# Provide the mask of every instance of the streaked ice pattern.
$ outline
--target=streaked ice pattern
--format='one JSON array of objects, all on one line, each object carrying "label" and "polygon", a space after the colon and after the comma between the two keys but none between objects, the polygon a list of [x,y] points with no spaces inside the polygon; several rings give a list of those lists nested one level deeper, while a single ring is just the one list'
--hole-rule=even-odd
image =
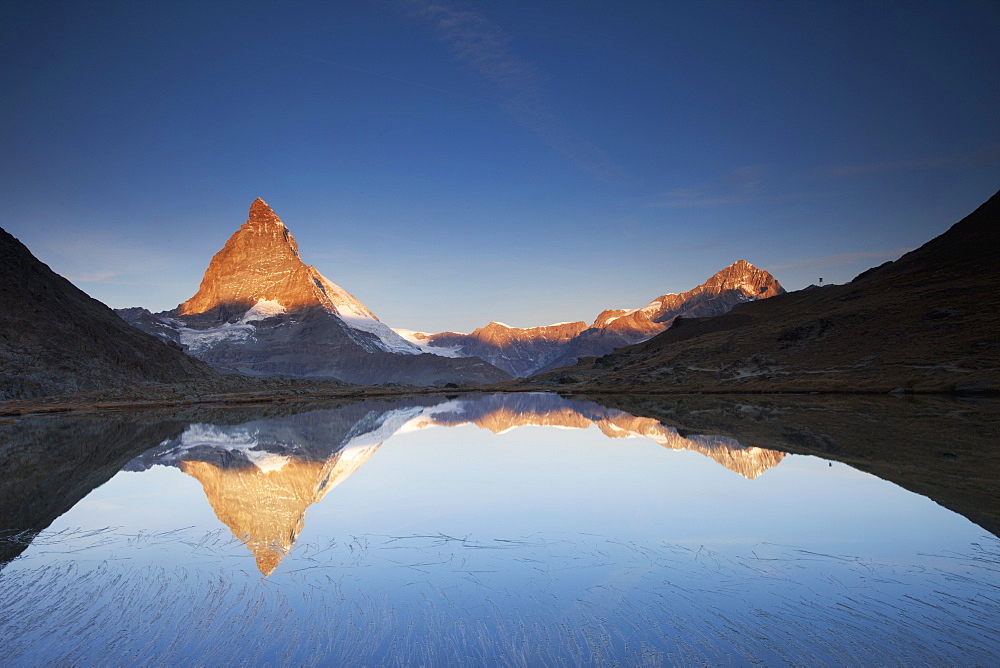
[{"label": "streaked ice pattern", "polygon": [[[1000,540],[972,544],[966,552],[927,555],[919,567],[764,543],[739,556],[664,542],[630,542],[585,535],[539,536],[473,541],[447,535],[357,536],[302,548],[297,567],[263,580],[244,560],[242,546],[225,533],[187,530],[159,534],[123,535],[108,531],[47,536],[43,549],[66,557],[43,565],[28,556],[0,573],[0,665],[125,665],[571,665],[922,664],[997,665],[1000,660],[996,623],[1000,616]],[[133,554],[155,551],[164,544],[183,545],[188,557],[168,564],[134,562]]]}]

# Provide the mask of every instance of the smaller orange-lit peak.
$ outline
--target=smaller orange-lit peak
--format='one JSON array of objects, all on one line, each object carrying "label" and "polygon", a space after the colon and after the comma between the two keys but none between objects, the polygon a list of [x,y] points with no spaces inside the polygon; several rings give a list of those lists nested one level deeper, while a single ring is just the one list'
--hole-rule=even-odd
[{"label": "smaller orange-lit peak", "polygon": [[263,199],[258,197],[250,206],[248,221],[250,223],[262,223],[273,222],[282,224],[281,220],[274,212],[271,208]]}]

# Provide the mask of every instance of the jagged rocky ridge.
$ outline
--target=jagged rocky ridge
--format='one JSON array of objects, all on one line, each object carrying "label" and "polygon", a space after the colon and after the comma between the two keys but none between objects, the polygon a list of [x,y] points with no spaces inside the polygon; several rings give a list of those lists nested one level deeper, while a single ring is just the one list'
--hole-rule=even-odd
[{"label": "jagged rocky ridge", "polygon": [[257,376],[279,376],[337,380],[361,384],[399,383],[417,385],[474,385],[504,381],[510,376],[477,358],[448,358],[426,353],[378,320],[358,299],[302,261],[296,243],[289,230],[265,202],[259,198],[252,203],[247,221],[212,259],[196,294],[173,310],[154,314],[143,308],[118,309],[119,315],[134,327],[181,346],[185,351],[222,371]]},{"label": "jagged rocky ridge", "polygon": [[897,260],[866,271],[847,284],[797,291],[760,302],[743,304],[718,317],[685,319],[648,341],[620,349],[604,357],[583,359],[576,366],[544,373],[523,382],[529,386],[570,386],[586,390],[757,392],[791,391],[850,392],[1000,392],[1000,255],[1000,196],[1000,192],[939,236]]},{"label": "jagged rocky ridge", "polygon": [[711,276],[704,284],[684,293],[662,295],[640,309],[605,309],[589,327],[582,321],[531,328],[517,328],[494,322],[469,334],[446,332],[435,334],[404,332],[408,339],[431,352],[440,351],[444,354],[480,357],[515,377],[524,377],[547,370],[572,365],[582,357],[604,355],[618,348],[643,341],[669,328],[677,318],[716,316],[727,312],[736,305],[780,295],[786,292],[773,276],[742,259]]},{"label": "jagged rocky ridge", "polygon": [[179,347],[169,345],[128,326],[108,307],[89,296],[34,257],[26,247],[0,228],[0,400],[30,398],[88,390],[116,389],[125,386],[207,379],[216,375],[207,365],[184,354]]},{"label": "jagged rocky ridge", "polygon": [[566,399],[553,394],[522,393],[464,397],[453,399],[425,396],[392,401],[369,401],[291,416],[232,424],[195,423],[129,463],[125,469],[137,471],[159,465],[176,467],[199,481],[217,517],[255,554],[259,571],[268,576],[292,548],[303,527],[306,510],[361,467],[391,436],[419,429],[473,424],[497,434],[528,425],[583,429],[596,425],[608,438],[647,438],[670,450],[694,450],[751,480],[781,462],[785,453],[748,446],[731,437],[684,435],[654,419],[636,416],[591,402]]}]

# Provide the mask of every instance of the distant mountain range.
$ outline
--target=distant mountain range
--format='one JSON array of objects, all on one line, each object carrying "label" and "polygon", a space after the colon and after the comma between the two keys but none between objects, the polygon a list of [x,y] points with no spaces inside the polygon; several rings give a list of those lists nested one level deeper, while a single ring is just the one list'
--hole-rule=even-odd
[{"label": "distant mountain range", "polygon": [[480,357],[515,377],[523,377],[551,369],[572,365],[581,357],[604,355],[618,348],[645,340],[667,329],[679,317],[701,317],[719,315],[727,312],[736,305],[784,294],[785,290],[771,274],[753,266],[742,259],[711,276],[704,284],[684,293],[662,295],[642,308],[604,310],[590,326],[581,321],[531,328],[515,328],[495,321],[468,334],[449,332],[435,334],[401,331],[409,340],[422,346],[424,350]]},{"label": "distant mountain range", "polygon": [[179,346],[222,372],[338,380],[361,384],[398,383],[416,385],[484,385],[574,363],[582,356],[602,354],[649,338],[667,328],[678,317],[722,314],[737,304],[785,293],[773,276],[741,260],[714,275],[706,283],[680,295],[663,295],[641,309],[603,311],[589,328],[584,321],[524,329],[493,322],[469,335],[450,332],[428,334],[387,327],[359,300],[301,260],[296,242],[283,222],[262,199],[251,204],[248,220],[212,259],[196,294],[173,310],[155,314],[143,308],[119,309],[118,314],[135,327]]},{"label": "distant mountain range", "polygon": [[1000,392],[1000,204],[1000,192],[940,236],[896,260],[864,272],[849,283],[797,291],[759,302],[738,305],[726,314],[713,317],[680,319],[669,329],[647,341],[598,357],[581,360],[576,366],[547,372],[521,383],[525,385],[570,387],[585,391],[706,391],[719,392],[830,391]]}]

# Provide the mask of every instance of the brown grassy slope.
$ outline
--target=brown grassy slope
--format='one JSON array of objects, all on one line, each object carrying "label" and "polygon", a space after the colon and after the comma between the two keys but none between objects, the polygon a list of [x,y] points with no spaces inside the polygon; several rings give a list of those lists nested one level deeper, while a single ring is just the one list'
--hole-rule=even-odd
[{"label": "brown grassy slope", "polygon": [[771,392],[775,391],[886,392],[898,388],[919,392],[1000,391],[1000,306],[997,250],[1000,246],[1000,192],[945,233],[894,262],[868,271],[848,284],[800,291],[738,306],[723,316],[686,320],[646,342],[528,379],[523,385],[568,386],[589,391],[660,391]]}]

